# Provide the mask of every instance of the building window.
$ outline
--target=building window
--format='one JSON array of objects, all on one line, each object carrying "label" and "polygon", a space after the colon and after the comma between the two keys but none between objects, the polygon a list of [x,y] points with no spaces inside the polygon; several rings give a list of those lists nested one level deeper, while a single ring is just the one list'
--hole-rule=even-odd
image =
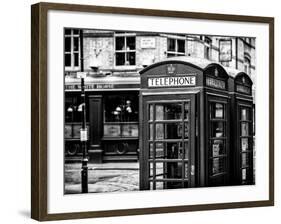
[{"label": "building window", "polygon": [[167,57],[184,56],[185,54],[185,39],[178,39],[172,38],[168,38],[167,41]]},{"label": "building window", "polygon": [[251,74],[251,67],[250,69],[251,64],[251,60],[247,57],[245,57],[244,60],[244,72],[249,75]]},{"label": "building window", "polygon": [[125,66],[136,65],[136,38],[135,34],[123,33],[118,33],[116,34],[115,35],[115,58],[116,66]]},{"label": "building window", "polygon": [[137,93],[133,94],[121,94],[115,95],[116,94],[109,95],[104,96],[104,137],[138,137],[138,94]]},{"label": "building window", "polygon": [[205,58],[209,60],[211,59],[211,49],[212,41],[209,37],[205,37],[204,40],[204,58]]},{"label": "building window", "polygon": [[65,29],[64,42],[65,40],[64,49],[65,54],[64,52],[65,67],[69,68],[70,69],[75,69],[79,68],[80,61],[79,63],[80,57],[79,58],[80,53],[79,34],[79,30],[77,29]]}]

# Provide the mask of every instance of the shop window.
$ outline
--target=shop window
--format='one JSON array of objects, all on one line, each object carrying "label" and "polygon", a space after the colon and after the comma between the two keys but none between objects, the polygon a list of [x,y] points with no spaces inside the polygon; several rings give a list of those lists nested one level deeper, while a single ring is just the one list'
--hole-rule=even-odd
[{"label": "shop window", "polygon": [[211,48],[212,42],[211,38],[207,37],[205,37],[204,40],[204,58],[207,58],[205,59],[211,60]]},{"label": "shop window", "polygon": [[125,66],[136,65],[136,36],[131,34],[123,33],[116,33],[115,36],[115,56],[116,66]]},{"label": "shop window", "polygon": [[65,29],[64,42],[64,55],[65,67],[69,69],[78,69],[79,67],[80,61],[80,51],[79,34],[79,30],[77,29]]},{"label": "shop window", "polygon": [[[69,96],[65,97],[65,120],[64,135],[66,140],[69,139],[79,139],[80,137],[80,130],[82,126],[82,105],[83,107],[82,101],[80,95],[71,95],[73,96]],[[89,137],[89,118],[88,107],[86,103],[86,124],[88,131],[88,139]]]},{"label": "shop window", "polygon": [[167,41],[167,57],[184,56],[185,54],[185,39],[178,39],[172,38],[168,38]]},{"label": "shop window", "polygon": [[106,95],[104,98],[104,137],[138,137],[138,94],[120,94],[118,95]]}]

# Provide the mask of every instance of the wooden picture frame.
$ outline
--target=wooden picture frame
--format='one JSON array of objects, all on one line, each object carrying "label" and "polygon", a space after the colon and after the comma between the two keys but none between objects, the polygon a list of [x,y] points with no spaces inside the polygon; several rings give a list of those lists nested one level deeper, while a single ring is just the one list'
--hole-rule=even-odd
[{"label": "wooden picture frame", "polygon": [[[210,210],[232,208],[242,208],[251,207],[270,206],[274,206],[274,18],[270,17],[247,16],[189,12],[177,11],[170,11],[130,8],[107,7],[99,6],[50,3],[39,3],[31,6],[31,38],[32,42],[31,47],[31,137],[31,158],[32,162],[31,167],[31,218],[41,221],[68,219],[73,219],[103,217],[150,214]],[[266,24],[269,26],[269,65],[268,69],[269,75],[269,142],[268,149],[269,147],[268,200],[263,200],[221,203],[216,203],[188,205],[138,208],[75,212],[53,213],[48,213],[48,132],[47,128],[48,124],[48,93],[48,68],[47,63],[48,57],[47,53],[48,49],[48,11],[61,11],[85,13],[96,13],[156,17],[208,20],[215,21],[244,22]]]}]

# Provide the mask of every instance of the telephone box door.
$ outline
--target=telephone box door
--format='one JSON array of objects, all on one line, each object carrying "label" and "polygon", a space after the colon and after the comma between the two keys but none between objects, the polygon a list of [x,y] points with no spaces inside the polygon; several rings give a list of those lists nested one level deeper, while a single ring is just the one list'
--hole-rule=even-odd
[{"label": "telephone box door", "polygon": [[195,95],[177,95],[170,95],[145,96],[143,98],[143,120],[142,124],[143,130],[142,146],[140,162],[141,174],[140,172],[141,189],[168,189],[194,187],[195,183],[195,125],[196,121],[195,114]]}]

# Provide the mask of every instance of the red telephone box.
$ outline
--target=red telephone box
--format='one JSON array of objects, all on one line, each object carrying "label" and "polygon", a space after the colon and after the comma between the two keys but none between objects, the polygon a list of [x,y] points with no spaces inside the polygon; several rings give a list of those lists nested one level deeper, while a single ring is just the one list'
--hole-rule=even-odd
[{"label": "red telephone box", "polygon": [[197,187],[229,185],[229,169],[230,165],[229,150],[229,115],[230,99],[228,91],[228,75],[225,69],[221,65],[205,60],[200,60],[189,57],[178,57],[150,65],[141,71],[140,107],[140,190]]}]

